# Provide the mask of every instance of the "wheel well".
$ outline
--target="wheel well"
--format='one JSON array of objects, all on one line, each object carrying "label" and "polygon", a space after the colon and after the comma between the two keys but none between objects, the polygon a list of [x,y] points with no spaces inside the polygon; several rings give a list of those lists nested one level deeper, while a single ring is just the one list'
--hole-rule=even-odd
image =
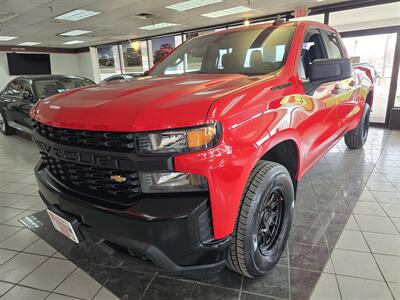
[{"label": "wheel well", "polygon": [[272,148],[266,153],[265,153],[261,159],[267,161],[272,161],[280,164],[284,166],[288,171],[292,179],[296,191],[297,184],[296,175],[297,177],[299,159],[298,158],[298,151],[296,143],[292,140],[287,140],[278,144]]}]

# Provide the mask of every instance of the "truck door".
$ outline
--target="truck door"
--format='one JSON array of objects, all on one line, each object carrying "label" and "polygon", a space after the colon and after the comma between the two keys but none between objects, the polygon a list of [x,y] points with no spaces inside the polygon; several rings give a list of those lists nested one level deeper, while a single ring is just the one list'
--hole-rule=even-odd
[{"label": "truck door", "polygon": [[311,67],[313,63],[316,59],[328,59],[328,53],[320,29],[312,28],[306,33],[302,47],[301,54],[299,58],[299,79],[303,82],[304,92],[302,101],[308,109],[304,111],[306,115],[302,124],[299,129],[304,142],[303,153],[303,158],[307,166],[310,165],[326,153],[326,152],[337,139],[337,121],[338,123],[337,112],[338,94],[340,91],[340,82],[332,82],[324,83],[318,86],[310,83],[309,79]]},{"label": "truck door", "polygon": [[[357,102],[358,94],[357,83],[357,79],[354,73],[352,77],[341,81],[337,83],[340,88],[336,90],[337,96],[337,106],[338,128],[338,132],[344,132],[348,126],[352,119],[354,115],[354,110]],[[336,59],[345,58],[346,54],[344,49],[336,32],[324,30],[321,30],[328,53],[328,59]]]}]

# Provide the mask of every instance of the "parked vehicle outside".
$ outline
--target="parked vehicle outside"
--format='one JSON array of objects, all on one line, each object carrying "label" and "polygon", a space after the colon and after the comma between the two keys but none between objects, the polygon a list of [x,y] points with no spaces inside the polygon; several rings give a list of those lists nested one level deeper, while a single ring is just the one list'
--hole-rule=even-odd
[{"label": "parked vehicle outside", "polygon": [[373,99],[373,80],[361,69],[352,67],[338,32],[326,25],[315,22],[299,22],[281,22],[237,28],[193,38],[178,47],[151,70],[150,75],[137,80],[98,85],[54,96],[37,104],[31,112],[35,128],[34,138],[42,157],[35,170],[41,195],[49,210],[49,214],[56,228],[77,243],[89,237],[128,249],[129,253],[149,258],[156,265],[172,272],[219,271],[226,265],[237,272],[251,278],[263,276],[277,264],[285,248],[293,219],[297,185],[306,172],[315,164],[342,138],[350,149],[360,149],[368,137],[370,106]]}]

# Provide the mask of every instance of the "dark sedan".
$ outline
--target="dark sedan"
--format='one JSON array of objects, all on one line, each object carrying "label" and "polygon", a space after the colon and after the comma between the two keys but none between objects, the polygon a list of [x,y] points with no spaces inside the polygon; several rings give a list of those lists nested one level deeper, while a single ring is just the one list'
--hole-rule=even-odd
[{"label": "dark sedan", "polygon": [[86,78],[74,76],[52,75],[37,75],[35,76],[24,76],[13,79],[3,90],[0,95],[0,131],[6,135],[11,134],[16,129],[28,132],[30,131],[32,127],[29,112],[36,102],[51,96],[57,94],[73,89],[82,87],[94,84],[94,82]]}]

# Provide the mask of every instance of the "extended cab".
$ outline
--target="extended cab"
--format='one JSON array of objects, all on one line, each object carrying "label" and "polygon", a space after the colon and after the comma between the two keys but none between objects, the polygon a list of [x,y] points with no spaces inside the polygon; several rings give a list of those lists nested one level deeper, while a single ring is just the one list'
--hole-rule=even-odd
[{"label": "extended cab", "polygon": [[30,113],[34,122],[34,137],[42,156],[35,170],[41,194],[55,227],[76,242],[88,239],[124,247],[132,254],[148,257],[154,264],[170,271],[221,270],[227,261],[228,267],[248,277],[262,276],[277,263],[285,247],[291,226],[297,183],[305,173],[343,137],[351,149],[362,147],[367,139],[370,108],[373,98],[373,83],[363,70],[353,69],[338,33],[326,25],[314,22],[278,22],[271,25],[257,25],[222,31],[195,38],[181,45],[151,71],[149,76],[126,82],[113,82],[70,91],[39,102]]}]

